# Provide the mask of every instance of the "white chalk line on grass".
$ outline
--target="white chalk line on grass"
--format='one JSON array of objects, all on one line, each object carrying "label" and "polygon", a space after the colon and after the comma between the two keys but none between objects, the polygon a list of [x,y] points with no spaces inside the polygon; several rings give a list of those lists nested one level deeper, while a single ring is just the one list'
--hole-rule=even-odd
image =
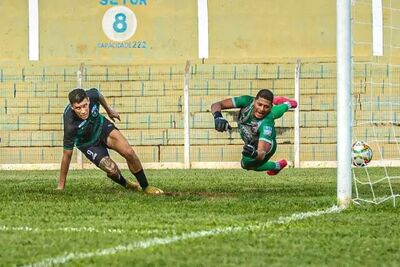
[{"label": "white chalk line on grass", "polygon": [[67,253],[61,256],[48,258],[38,262],[25,265],[22,267],[48,267],[63,264],[69,261],[91,258],[94,257],[112,255],[121,252],[131,251],[139,249],[143,249],[158,245],[165,245],[180,241],[222,234],[238,232],[259,230],[270,227],[273,225],[285,224],[306,219],[312,217],[317,217],[322,215],[341,212],[344,209],[334,206],[325,210],[320,210],[308,212],[296,213],[289,216],[279,217],[278,219],[257,225],[242,226],[218,228],[186,233],[163,238],[154,238],[141,241],[137,241],[124,245],[119,245],[114,247],[96,250],[92,252],[77,252]]},{"label": "white chalk line on grass", "polygon": [[[121,229],[106,229],[100,230],[93,227],[64,227],[60,228],[48,229],[35,228],[27,226],[12,226],[0,225],[0,231],[21,232],[79,232],[98,233],[102,233],[109,234],[107,233],[118,234],[123,234],[125,231]],[[162,233],[170,233],[175,231],[160,230],[156,229],[150,230],[152,229],[144,230],[139,229],[135,230],[129,230],[129,233],[147,234]]]},{"label": "white chalk line on grass", "polygon": [[95,228],[91,227],[68,227],[49,229],[45,229],[35,228],[27,226],[12,226],[0,225],[0,231],[11,231],[32,232],[83,232],[104,233],[123,233],[123,231],[119,229],[109,229],[99,230]]}]

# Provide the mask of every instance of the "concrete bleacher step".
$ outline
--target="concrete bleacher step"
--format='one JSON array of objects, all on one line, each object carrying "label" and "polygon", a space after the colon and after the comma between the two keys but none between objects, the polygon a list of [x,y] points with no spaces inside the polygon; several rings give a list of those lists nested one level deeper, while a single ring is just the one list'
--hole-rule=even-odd
[{"label": "concrete bleacher step", "polygon": [[[241,157],[241,154],[243,147],[242,143],[237,145],[193,145],[190,151],[191,161],[219,162],[228,161],[240,161]],[[336,160],[336,144],[303,144],[300,149],[301,153],[301,159],[304,161],[323,161],[325,160],[332,161]],[[183,161],[183,146],[160,146],[159,151],[154,152],[154,147],[149,147],[147,153],[138,147],[136,149],[140,151],[139,156],[143,155],[150,154],[149,149],[151,151],[156,154],[158,153],[160,161],[167,162]],[[279,144],[275,155],[274,155],[272,160],[278,160],[284,158],[292,161],[294,157],[294,148],[293,144]],[[390,144],[383,144],[381,148],[385,153],[385,157],[389,158],[392,157],[399,157],[398,152],[394,150]]]},{"label": "concrete bleacher step", "polygon": [[[336,95],[301,95],[300,104],[299,108],[303,111],[316,110],[336,110]],[[217,96],[190,96],[190,111],[199,111],[201,112],[210,110],[212,104],[223,99],[232,98],[234,96],[227,95]],[[287,97],[292,97],[291,95]]]},{"label": "concrete bleacher step", "polygon": [[[0,164],[11,163],[17,164],[54,163],[59,164],[62,156],[62,147],[0,147]],[[240,161],[243,144],[223,145],[216,145],[202,144],[200,145],[192,145],[190,152],[191,162],[207,162]],[[159,146],[149,145],[147,146],[135,146],[134,149],[143,163],[148,162],[183,162],[183,146],[179,145]],[[334,161],[336,158],[336,144],[302,144],[300,148],[300,154],[302,161]],[[399,158],[399,151],[394,148],[393,144],[380,144],[379,148],[382,153],[377,153],[378,149],[372,142],[371,145],[376,153],[373,158],[377,160],[384,158]],[[293,144],[278,144],[278,148],[272,160],[278,160],[284,158],[288,160],[293,160],[294,154],[294,148]],[[126,161],[112,150],[111,155],[114,160],[121,163]],[[76,152],[74,152],[72,162],[76,162]]]},{"label": "concrete bleacher step", "polygon": [[198,79],[192,79],[189,83],[190,94],[195,96],[202,95],[230,95],[232,96],[237,95],[248,94],[252,95],[257,93],[260,89],[265,88],[273,88],[273,80],[220,80]]},{"label": "concrete bleacher step", "polygon": [[356,126],[358,123],[377,122],[395,122],[400,123],[400,111],[386,110],[374,111],[364,110],[366,111],[362,110],[360,111],[356,111],[354,115],[354,119]]},{"label": "concrete bleacher step", "polygon": [[82,76],[84,82],[95,81],[110,81],[133,80],[141,80],[145,81],[156,80],[169,80],[176,79],[177,76],[183,76],[185,68],[185,65],[176,64],[172,65],[167,64],[163,65],[164,64],[150,65],[139,65],[117,66],[93,66],[89,65],[85,66]]},{"label": "concrete bleacher step", "polygon": [[[300,127],[336,127],[336,111],[327,111],[321,110],[323,111],[304,111],[300,113]],[[280,118],[275,121],[275,127],[294,127],[294,111],[289,111]],[[204,113],[199,113],[198,117],[201,117],[194,121],[198,124],[204,121],[210,121]],[[235,121],[237,112],[232,112],[228,113],[224,112],[229,121]],[[212,117],[211,120],[212,123]]]},{"label": "concrete bleacher step", "polygon": [[[119,112],[142,112],[145,110],[151,112],[153,110],[158,112],[169,111],[181,111],[183,103],[182,91],[174,96],[106,96],[111,93],[106,90],[105,94],[110,105],[115,107]],[[67,97],[55,97],[43,96],[29,97],[0,97],[0,114],[40,113],[62,113],[68,102]],[[398,108],[399,96],[383,95],[371,96],[363,94],[353,96],[354,109],[362,111],[396,110]],[[336,110],[336,95],[323,95],[321,94],[313,95],[301,94],[300,107],[301,111],[308,110]],[[228,93],[222,90],[220,95],[190,95],[190,108],[193,112],[197,110],[202,111],[209,110],[212,103],[235,95],[222,94],[223,92]],[[247,93],[244,91],[240,91],[237,95]],[[290,94],[286,96],[292,97]]]},{"label": "concrete bleacher step", "polygon": [[38,146],[43,147],[41,146],[48,147],[61,147],[63,144],[63,131],[32,131],[28,130],[26,131],[10,130],[8,131],[0,131],[1,140],[0,147],[33,147]]},{"label": "concrete bleacher step", "polygon": [[76,82],[69,82],[65,83],[61,82],[54,83],[50,82],[41,82],[41,84],[30,82],[24,82],[20,81],[11,83],[10,82],[4,83],[0,83],[0,97],[14,98],[25,97],[56,97],[67,98],[68,93],[71,89],[76,88]]},{"label": "concrete bleacher step", "polygon": [[[97,88],[106,96],[147,96],[156,95],[160,96],[181,94],[183,91],[183,80],[174,80],[170,81],[134,81],[112,82],[114,81],[107,82],[83,83],[82,87],[86,89]],[[46,82],[34,83],[18,82],[16,83],[12,83],[8,86],[0,89],[0,97],[14,98],[25,97],[58,97],[66,99],[68,94],[72,89],[77,88],[77,82],[71,82],[63,83],[59,82],[55,83]]]},{"label": "concrete bleacher step", "polygon": [[177,96],[168,96],[160,97],[156,96],[140,97],[112,97],[108,98],[108,102],[117,112],[122,113],[154,113],[177,112],[182,112],[183,108],[183,97],[179,95]]},{"label": "concrete bleacher step", "polygon": [[[180,112],[183,108],[183,98],[181,94],[174,96],[166,96],[162,97],[154,96],[145,96],[147,97],[137,96],[107,97],[107,102],[120,113],[137,112]],[[0,114],[49,113],[62,113],[68,102],[67,98],[45,97],[24,97],[12,98],[0,97]],[[300,110],[332,110],[336,108],[336,95],[327,96],[319,95],[302,95],[300,103]],[[211,104],[220,100],[233,97],[228,95],[220,96],[190,96],[189,104],[191,111],[205,111],[210,110]],[[386,99],[380,98],[380,102],[372,103],[377,110],[382,110],[391,107],[385,104]],[[369,102],[363,102],[363,108],[370,108]],[[354,108],[360,108],[361,106],[357,104]]]},{"label": "concrete bleacher step", "polygon": [[63,130],[63,119],[61,114],[0,114],[0,131],[4,131],[17,130],[21,131],[28,130],[34,131],[49,130]]},{"label": "concrete bleacher step", "polygon": [[84,88],[89,88],[93,87],[97,88],[106,96],[120,96],[118,97],[127,96],[161,96],[178,95],[183,93],[183,79],[179,80],[155,81],[135,81],[113,82],[100,82],[97,84],[84,84]]},{"label": "concrete bleacher step", "polygon": [[[129,112],[125,113],[120,112],[121,121],[116,122],[117,126],[123,129],[170,129],[183,128],[183,114],[178,106],[173,105],[171,109],[179,111],[173,111],[162,112],[161,109],[157,111],[157,107],[152,108],[138,107],[136,113]],[[64,109],[59,109],[59,113],[45,113],[31,114],[27,113],[15,114],[4,114],[0,113],[0,130],[61,130],[63,123],[62,113]],[[332,110],[311,110],[300,112],[300,127],[336,127],[336,111]],[[355,125],[368,122],[387,122],[391,121],[399,123],[400,119],[400,112],[394,112],[390,110],[385,111],[359,112],[355,112],[354,117]],[[191,128],[212,128],[214,124],[213,118],[210,112],[191,112],[189,124]],[[294,111],[289,111],[281,118],[275,121],[275,127],[293,127],[294,123]],[[232,126],[236,127],[237,109],[230,111],[223,111],[224,116],[231,122]]]},{"label": "concrete bleacher step", "polygon": [[[150,129],[154,128],[161,129],[168,129],[183,128],[183,112],[152,112],[146,111],[142,113],[120,113],[121,121],[117,121],[117,126],[123,129]],[[63,122],[62,109],[60,113],[38,114],[0,114],[0,130],[61,130]],[[334,127],[336,124],[336,111],[303,111],[300,116],[300,127]],[[214,121],[210,112],[192,112],[189,120],[190,128],[212,128],[214,125]],[[288,111],[282,118],[275,120],[275,127],[293,127],[294,123],[293,117],[294,115],[292,111]],[[223,113],[228,120],[232,123],[232,126],[236,126],[236,120],[238,111],[224,111]],[[377,118],[382,118],[387,113],[379,112],[375,112]],[[392,116],[397,116],[395,112]]]},{"label": "concrete bleacher step", "polygon": [[[148,97],[111,97],[107,98],[107,102],[120,113],[139,112],[178,112],[182,111],[183,99],[181,96],[175,96],[155,97],[152,96]],[[53,113],[62,114],[69,100],[65,98],[55,98],[41,97],[29,98],[25,97],[23,98],[0,98],[0,114],[30,114],[34,113],[38,114],[43,113]]]},{"label": "concrete bleacher step", "polygon": [[[44,164],[51,163],[60,163],[62,156],[62,147],[0,147],[0,164],[33,164],[46,163]],[[71,161],[76,162],[76,152]]]},{"label": "concrete bleacher step", "polygon": [[[63,131],[18,131],[0,131],[1,142],[0,147],[48,146],[52,147],[57,146],[62,146],[63,135]],[[132,129],[130,130],[120,130],[132,146],[156,145],[167,146],[184,144],[184,129]],[[353,139],[369,142],[379,142],[383,144],[388,144],[400,139],[400,132],[396,131],[397,126],[387,125],[368,125],[353,126]],[[236,127],[231,132],[220,133],[212,129],[192,129],[190,132],[190,143],[193,145],[236,145],[244,144]],[[300,128],[300,135],[302,144],[333,144],[337,142],[337,129],[334,127],[320,127],[315,128]],[[294,128],[276,128],[278,144],[294,144]]]},{"label": "concrete bleacher step", "polygon": [[204,79],[226,79],[230,80],[241,79],[271,79],[290,78],[294,77],[294,64],[290,63],[283,63],[281,64],[196,64],[192,66],[191,71],[191,76],[198,76]]},{"label": "concrete bleacher step", "polygon": [[7,98],[0,98],[0,114],[23,114],[25,113],[29,114],[52,113],[62,113],[68,101],[67,98],[63,98],[35,97],[29,97]]},{"label": "concrete bleacher step", "polygon": [[[232,96],[245,94],[254,95],[261,89],[266,88],[270,89],[277,95],[285,95],[290,96],[294,95],[294,79],[260,80],[213,80],[195,78],[189,81],[190,95],[230,95]],[[183,94],[183,77],[182,79],[162,81],[116,81],[84,82],[83,87],[87,89],[94,87],[99,89],[107,97],[116,96],[159,96],[178,95]],[[0,84],[0,97],[6,98],[35,97],[55,97],[66,98],[69,91],[77,87],[77,82],[5,82]],[[336,95],[336,79],[302,79],[300,83],[300,93],[303,95]],[[390,86],[383,86],[379,84],[364,84],[358,85],[356,82],[353,86],[353,95],[378,96],[390,96],[395,97],[399,95],[400,89],[400,84],[396,87]]]}]

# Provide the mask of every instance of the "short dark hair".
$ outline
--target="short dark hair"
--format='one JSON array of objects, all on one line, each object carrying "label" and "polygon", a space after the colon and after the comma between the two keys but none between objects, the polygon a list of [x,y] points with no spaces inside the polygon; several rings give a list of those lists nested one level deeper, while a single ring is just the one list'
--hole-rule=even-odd
[{"label": "short dark hair", "polygon": [[77,88],[73,90],[68,94],[68,96],[70,104],[76,103],[80,103],[81,102],[86,98],[87,98],[87,95],[85,90],[80,88]]},{"label": "short dark hair", "polygon": [[261,89],[257,94],[255,98],[256,99],[260,98],[260,97],[268,100],[272,102],[273,102],[274,96],[272,92],[268,89]]}]

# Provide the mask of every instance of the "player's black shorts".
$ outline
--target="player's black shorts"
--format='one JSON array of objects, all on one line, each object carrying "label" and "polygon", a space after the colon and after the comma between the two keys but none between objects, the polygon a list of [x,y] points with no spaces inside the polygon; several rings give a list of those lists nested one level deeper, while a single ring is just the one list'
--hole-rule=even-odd
[{"label": "player's black shorts", "polygon": [[107,119],[105,119],[105,120],[102,127],[102,132],[101,132],[99,140],[97,140],[97,142],[92,145],[77,148],[87,157],[87,158],[97,166],[99,167],[100,160],[104,158],[104,157],[109,156],[107,142],[107,138],[111,132],[111,131],[115,129],[118,130],[118,129],[112,122]]}]

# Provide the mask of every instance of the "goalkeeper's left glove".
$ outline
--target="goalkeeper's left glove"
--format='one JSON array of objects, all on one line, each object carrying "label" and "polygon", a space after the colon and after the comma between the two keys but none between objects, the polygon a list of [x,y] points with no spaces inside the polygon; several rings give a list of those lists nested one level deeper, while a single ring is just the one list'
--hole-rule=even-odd
[{"label": "goalkeeper's left glove", "polygon": [[249,144],[245,144],[243,148],[242,155],[255,159],[256,157],[257,159],[258,153],[257,149],[253,146]]},{"label": "goalkeeper's left glove", "polygon": [[218,111],[213,114],[213,115],[215,123],[215,129],[220,132],[225,132],[223,131],[231,130],[232,128],[229,124],[229,123],[222,115],[220,111]]}]

